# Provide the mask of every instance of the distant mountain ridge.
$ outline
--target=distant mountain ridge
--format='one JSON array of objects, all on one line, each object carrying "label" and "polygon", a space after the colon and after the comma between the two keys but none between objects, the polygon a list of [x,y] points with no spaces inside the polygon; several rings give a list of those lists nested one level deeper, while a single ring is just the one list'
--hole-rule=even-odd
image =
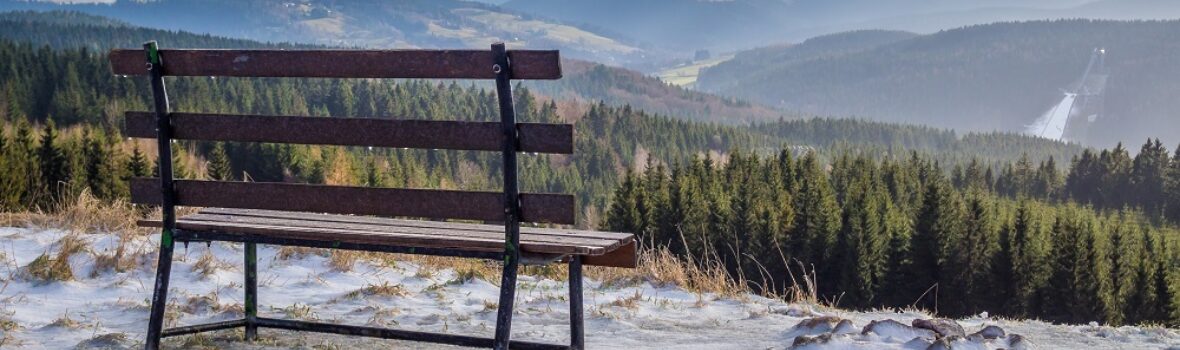
[{"label": "distant mountain ridge", "polygon": [[378,48],[445,47],[486,48],[491,42],[504,41],[511,47],[546,48],[560,48],[568,57],[591,60],[617,65],[625,65],[659,55],[658,51],[638,46],[626,39],[531,15],[503,9],[492,4],[454,0],[412,0],[390,1],[345,0],[284,2],[256,0],[190,0],[116,1],[110,4],[60,3],[12,0],[0,0],[0,10],[71,10],[107,17],[139,26],[186,31],[269,42],[290,42],[337,46],[352,46]]},{"label": "distant mountain ridge", "polygon": [[1019,20],[1080,18],[1107,19],[1159,19],[1180,17],[1180,1],[1162,0],[833,0],[741,0],[719,1],[695,0],[510,0],[502,6],[520,11],[611,30],[646,43],[655,43],[689,53],[696,49],[719,51],[739,50],[779,43],[798,42],[814,36],[864,29],[883,29],[928,33],[970,25]]},{"label": "distant mountain ridge", "polygon": [[[739,54],[733,59],[703,71],[698,83],[702,89],[800,112],[822,115],[855,116],[890,122],[916,123],[968,131],[1019,131],[1062,99],[1062,91],[1079,79],[1095,48],[1106,48],[1110,77],[1106,88],[1105,115],[1094,123],[1087,143],[1106,147],[1120,141],[1136,144],[1149,137],[1159,137],[1170,143],[1180,142],[1180,123],[1175,122],[1175,111],[1180,110],[1180,73],[1173,63],[1180,60],[1180,21],[1117,21],[1061,20],[980,25],[899,40],[851,52],[833,52],[821,55],[799,53],[814,46],[811,42],[799,45],[760,49]],[[851,33],[825,37],[823,41],[852,41],[865,33]],[[807,58],[796,60],[777,59],[794,55]]]}]

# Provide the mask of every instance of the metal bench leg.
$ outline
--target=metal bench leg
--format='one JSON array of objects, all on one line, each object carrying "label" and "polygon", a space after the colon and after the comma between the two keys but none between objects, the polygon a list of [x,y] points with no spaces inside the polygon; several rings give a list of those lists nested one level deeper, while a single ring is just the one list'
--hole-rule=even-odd
[{"label": "metal bench leg", "polygon": [[583,303],[582,272],[582,265],[581,256],[574,256],[569,259],[569,290],[571,342],[570,345],[570,350],[580,350],[584,349],[584,326]]},{"label": "metal bench leg", "polygon": [[172,233],[166,229],[161,233],[161,244],[159,252],[158,263],[154,288],[151,302],[147,338],[145,344],[145,349],[150,350],[155,350],[159,348],[163,327],[164,318],[173,252]]},{"label": "metal bench leg", "polygon": [[244,289],[245,293],[244,310],[246,325],[245,323],[245,341],[254,341],[257,337],[257,252],[256,243],[249,242],[244,244]]},{"label": "metal bench leg", "polygon": [[500,290],[500,298],[497,313],[497,320],[495,334],[495,338],[493,348],[497,350],[507,350],[509,346],[511,329],[511,324],[514,304],[516,284],[518,268],[518,260],[511,257],[506,257]]}]

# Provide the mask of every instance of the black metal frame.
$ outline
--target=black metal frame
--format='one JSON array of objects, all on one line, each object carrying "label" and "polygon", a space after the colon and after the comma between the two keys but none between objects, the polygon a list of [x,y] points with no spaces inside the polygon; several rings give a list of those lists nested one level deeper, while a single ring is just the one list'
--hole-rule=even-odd
[{"label": "black metal frame", "polygon": [[[503,42],[494,44],[491,48],[495,61],[491,68],[495,74],[503,137],[503,154],[505,246],[502,252],[477,251],[443,248],[424,248],[279,238],[251,234],[176,230],[175,205],[171,152],[172,131],[169,116],[169,105],[163,78],[163,61],[155,41],[144,43],[157,123],[158,159],[161,183],[163,223],[157,272],[153,294],[145,349],[158,350],[161,338],[241,327],[245,328],[245,341],[256,340],[258,327],[428,342],[473,347],[491,347],[498,350],[515,349],[571,349],[580,350],[584,348],[584,330],[581,256],[569,256],[570,327],[571,335],[569,346],[511,340],[511,326],[516,290],[517,274],[523,258],[519,249],[520,217],[517,153],[520,147],[510,81],[512,77],[511,63]],[[494,338],[489,338],[290,320],[263,318],[257,316],[257,244],[283,245],[500,260],[504,263]],[[243,319],[164,329],[163,322],[174,243],[178,242],[195,242],[223,241],[244,243],[244,282],[245,302]]]}]

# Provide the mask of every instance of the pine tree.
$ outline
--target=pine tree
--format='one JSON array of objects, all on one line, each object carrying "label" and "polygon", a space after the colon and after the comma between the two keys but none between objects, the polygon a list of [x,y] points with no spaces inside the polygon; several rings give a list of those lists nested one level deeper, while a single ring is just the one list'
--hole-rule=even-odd
[{"label": "pine tree", "polygon": [[886,256],[889,240],[885,216],[889,203],[874,176],[876,172],[869,169],[874,165],[865,165],[864,159],[858,159],[855,169],[856,176],[849,185],[844,206],[842,223],[843,227],[839,234],[835,258],[839,271],[836,290],[847,294],[843,300],[851,306],[858,308],[869,307],[878,298],[876,294],[884,276],[886,265]]},{"label": "pine tree", "polygon": [[223,143],[217,143],[210,153],[207,170],[207,175],[208,179],[226,181],[233,180],[232,172],[228,156]]},{"label": "pine tree", "polygon": [[70,172],[68,159],[63,151],[57,143],[58,134],[55,123],[50,118],[43,132],[38,151],[39,168],[43,186],[38,191],[46,195],[38,202],[40,207],[48,208],[58,203],[65,190],[70,179]]},{"label": "pine tree", "polygon": [[961,301],[970,307],[961,310],[965,313],[979,313],[985,305],[992,287],[989,283],[989,278],[992,273],[991,264],[993,256],[999,248],[997,235],[998,225],[992,202],[981,192],[984,188],[979,184],[970,186],[974,189],[967,195],[963,226],[964,233],[960,243],[952,245],[949,259],[957,268],[958,275],[954,276],[962,296]]},{"label": "pine tree", "polygon": [[1178,146],[1170,162],[1167,173],[1167,178],[1165,183],[1166,187],[1166,205],[1168,212],[1168,217],[1175,223],[1180,223],[1180,146]]},{"label": "pine tree", "polygon": [[32,130],[28,122],[22,119],[17,124],[13,139],[5,146],[4,155],[8,176],[4,191],[0,192],[2,196],[4,207],[10,210],[16,210],[29,209],[34,206],[38,191],[41,186],[41,179],[39,175],[37,158],[33,148]]},{"label": "pine tree", "polygon": [[123,192],[117,180],[118,176],[114,160],[114,156],[108,148],[103,136],[87,133],[88,137],[84,137],[85,147],[84,155],[85,165],[86,184],[92,194],[100,199],[111,200]]},{"label": "pine tree", "polygon": [[903,278],[909,281],[905,291],[916,301],[915,306],[932,310],[938,309],[937,300],[944,288],[954,288],[950,283],[960,268],[946,262],[948,257],[947,243],[957,241],[963,234],[963,218],[961,202],[948,181],[936,172],[928,179],[922,206],[914,225],[914,233],[911,239],[908,266],[904,268],[907,273]]},{"label": "pine tree", "polygon": [[1059,215],[1053,225],[1051,232],[1051,242],[1050,263],[1051,273],[1048,283],[1050,291],[1042,302],[1044,307],[1043,314],[1046,319],[1059,322],[1080,322],[1073,318],[1073,310],[1077,305],[1074,280],[1078,269],[1085,269],[1091,267],[1078,265],[1080,259],[1078,239],[1080,235],[1075,222],[1067,221],[1066,215]]},{"label": "pine tree", "polygon": [[1109,289],[1106,285],[1105,277],[1109,272],[1108,261],[1105,255],[1106,250],[1100,241],[1097,224],[1093,214],[1084,214],[1083,222],[1078,224],[1077,240],[1079,244],[1077,258],[1073,270],[1074,274],[1070,286],[1072,286],[1072,297],[1067,299],[1071,302],[1069,306],[1071,322],[1080,323],[1092,321],[1104,321],[1103,292]]},{"label": "pine tree", "polygon": [[1023,201],[1017,210],[1013,230],[1012,242],[1013,276],[1015,291],[1015,302],[1020,311],[1015,314],[1024,316],[1033,315],[1040,310],[1045,284],[1048,279],[1050,271],[1046,260],[1047,250],[1045,246],[1046,242],[1043,226],[1044,210],[1030,201]]},{"label": "pine tree", "polygon": [[365,178],[365,186],[372,187],[383,187],[387,186],[385,179],[385,176],[379,168],[375,157],[370,157],[369,161],[366,163]]},{"label": "pine tree", "polygon": [[148,161],[146,157],[139,148],[138,143],[134,143],[132,154],[127,163],[127,174],[131,177],[144,177],[149,175]]},{"label": "pine tree", "polygon": [[1169,154],[1159,139],[1147,141],[1133,160],[1132,168],[1129,175],[1129,183],[1131,187],[1133,200],[1149,215],[1154,217],[1160,215],[1166,201],[1165,183],[1169,165]]},{"label": "pine tree", "polygon": [[[800,191],[797,198],[795,220],[789,244],[789,254],[809,266],[815,266],[826,269],[836,267],[828,264],[827,259],[831,256],[837,235],[841,227],[840,218],[840,209],[829,181],[821,169],[814,153],[809,153],[800,161],[799,174]],[[837,280],[833,275],[819,276],[823,280]],[[802,275],[808,271],[801,271],[795,275]],[[822,272],[831,273],[827,269]]]}]

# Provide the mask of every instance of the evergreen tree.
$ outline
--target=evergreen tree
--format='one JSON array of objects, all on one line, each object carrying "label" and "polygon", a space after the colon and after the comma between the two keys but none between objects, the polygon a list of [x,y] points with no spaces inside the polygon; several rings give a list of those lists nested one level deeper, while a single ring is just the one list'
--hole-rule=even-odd
[{"label": "evergreen tree", "polygon": [[1167,173],[1167,179],[1165,180],[1166,188],[1166,204],[1168,212],[1168,217],[1175,223],[1180,223],[1180,146],[1178,146],[1172,158]]},{"label": "evergreen tree", "polygon": [[127,173],[129,177],[144,177],[149,175],[148,161],[146,157],[139,148],[138,143],[134,143],[132,154],[127,163]]},{"label": "evergreen tree", "polygon": [[43,208],[47,208],[57,204],[67,187],[70,177],[69,161],[66,155],[57,143],[58,134],[55,123],[50,119],[47,123],[43,132],[38,151],[39,168],[43,187],[38,190],[46,194],[38,205]]},{"label": "evergreen tree", "polygon": [[889,240],[885,215],[888,202],[873,171],[864,159],[859,159],[854,172],[856,176],[849,185],[844,206],[842,222],[843,226],[839,234],[835,258],[839,269],[837,290],[847,294],[843,301],[854,307],[861,308],[870,307],[877,297],[877,292],[885,273],[887,248]]},{"label": "evergreen tree", "polygon": [[1169,155],[1166,149],[1158,139],[1147,141],[1133,160],[1132,168],[1129,175],[1129,183],[1131,187],[1133,197],[1130,198],[1148,214],[1154,216],[1160,215],[1166,201],[1165,183],[1169,166]]},{"label": "evergreen tree", "polygon": [[989,277],[992,273],[991,264],[994,255],[999,249],[997,233],[998,223],[993,203],[981,192],[984,188],[977,184],[972,186],[973,190],[967,195],[963,225],[964,234],[959,242],[952,244],[949,249],[951,253],[947,260],[955,266],[956,287],[949,291],[964,296],[959,299],[964,308],[957,310],[952,309],[947,311],[959,311],[963,313],[979,313],[986,306],[991,288]]},{"label": "evergreen tree", "polygon": [[1040,309],[1044,296],[1043,292],[1050,273],[1046,259],[1046,239],[1042,222],[1046,219],[1044,209],[1030,201],[1023,201],[1017,210],[1013,227],[1013,233],[1011,245],[1013,264],[1014,302],[1020,311],[1015,313],[1022,316],[1035,315]]},{"label": "evergreen tree", "polygon": [[[810,153],[803,157],[799,165],[799,177],[800,191],[796,201],[796,214],[788,250],[792,256],[808,265],[825,269],[816,271],[826,273],[819,278],[823,280],[836,281],[835,277],[830,275],[833,265],[828,265],[827,258],[831,256],[836,242],[836,237],[841,227],[840,218],[840,209],[828,178],[824,174],[814,153]],[[795,275],[806,275],[809,271],[801,271]]]},{"label": "evergreen tree", "polygon": [[948,262],[949,255],[948,244],[963,237],[963,213],[961,202],[947,180],[937,173],[928,179],[922,206],[914,225],[914,233],[911,239],[909,265],[903,268],[906,273],[901,278],[908,280],[908,285],[903,292],[915,299],[915,306],[937,311],[939,297],[944,288],[949,288],[956,293],[962,290],[954,291],[959,286],[951,286],[942,282],[951,281],[961,268]]},{"label": "evergreen tree", "polygon": [[115,198],[125,192],[120,184],[113,152],[108,147],[103,135],[87,133],[88,137],[84,137],[85,147],[84,155],[85,159],[85,170],[86,184],[92,194],[100,199],[109,200]]},{"label": "evergreen tree", "polygon": [[224,144],[217,142],[210,153],[207,170],[207,178],[214,180],[219,180],[224,181],[233,180],[232,172],[228,156]]}]

